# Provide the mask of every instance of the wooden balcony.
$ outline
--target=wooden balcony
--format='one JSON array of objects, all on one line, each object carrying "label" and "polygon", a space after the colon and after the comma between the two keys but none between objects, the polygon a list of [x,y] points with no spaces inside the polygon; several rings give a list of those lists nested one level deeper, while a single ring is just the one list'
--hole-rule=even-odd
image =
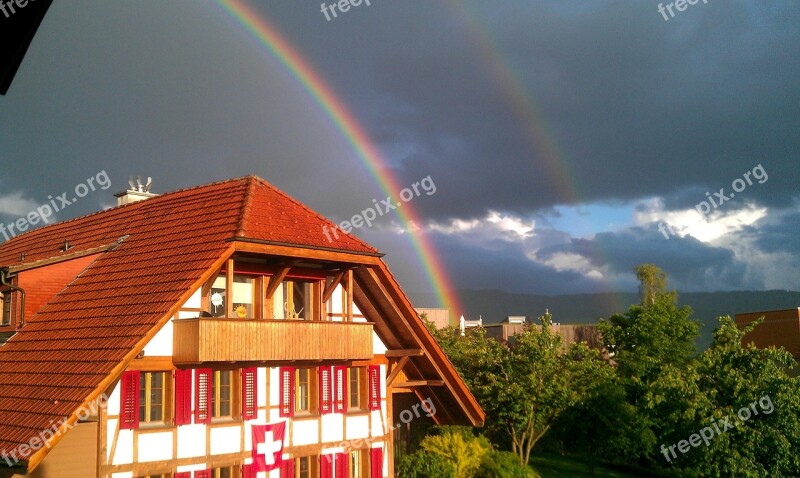
[{"label": "wooden balcony", "polygon": [[373,323],[352,323],[293,320],[257,320],[197,318],[174,320],[173,359],[175,363],[230,362],[239,361],[352,360],[366,360],[373,358]]}]

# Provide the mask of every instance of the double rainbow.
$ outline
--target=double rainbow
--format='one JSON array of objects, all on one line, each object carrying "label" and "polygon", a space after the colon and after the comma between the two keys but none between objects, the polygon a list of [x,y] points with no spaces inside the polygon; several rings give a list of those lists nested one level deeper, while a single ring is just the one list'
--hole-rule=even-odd
[{"label": "double rainbow", "polygon": [[[397,203],[399,191],[403,188],[385,166],[386,162],[378,149],[340,98],[336,96],[324,80],[309,64],[279,33],[264,16],[260,15],[242,0],[217,0],[220,5],[285,67],[320,107],[350,145],[383,192]],[[402,209],[396,209],[396,214],[407,230],[410,242],[423,268],[430,286],[441,306],[450,310],[453,315],[457,316],[464,312],[459,299],[445,269],[440,260],[430,240],[421,229],[414,226],[414,222],[421,222],[417,213],[411,203],[406,203]]]}]

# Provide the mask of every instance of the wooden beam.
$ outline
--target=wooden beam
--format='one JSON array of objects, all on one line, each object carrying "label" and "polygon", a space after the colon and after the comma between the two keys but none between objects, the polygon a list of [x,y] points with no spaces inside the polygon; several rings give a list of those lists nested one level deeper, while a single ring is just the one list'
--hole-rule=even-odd
[{"label": "wooden beam", "polygon": [[401,388],[410,388],[426,386],[433,387],[444,386],[444,380],[416,380],[414,381],[410,381],[398,383],[394,386]]},{"label": "wooden beam", "polygon": [[271,300],[275,292],[290,271],[291,267],[282,267],[277,273],[270,277],[265,296],[265,300]]},{"label": "wooden beam", "polygon": [[397,376],[402,370],[405,365],[407,364],[410,359],[408,356],[403,356],[392,368],[390,373],[386,379],[386,384],[387,388],[392,385],[392,383]]},{"label": "wooden beam", "polygon": [[338,285],[344,277],[346,273],[344,270],[337,273],[334,277],[332,281],[326,287],[323,294],[322,301],[323,304],[327,302]]},{"label": "wooden beam", "polygon": [[420,349],[401,349],[399,350],[388,350],[383,354],[387,357],[392,358],[402,357],[417,356],[421,356],[425,355],[424,350]]},{"label": "wooden beam", "polygon": [[353,305],[354,299],[353,276],[353,272],[351,268],[346,271],[346,278],[344,282],[346,291],[346,318],[342,318],[348,322],[352,322],[353,318]]},{"label": "wooden beam", "polygon": [[294,245],[282,245],[263,243],[256,241],[239,238],[233,238],[231,239],[237,252],[247,252],[259,254],[266,254],[278,256],[345,263],[353,264],[376,265],[380,264],[380,257],[383,255],[379,253],[361,253],[322,249],[317,249]]}]

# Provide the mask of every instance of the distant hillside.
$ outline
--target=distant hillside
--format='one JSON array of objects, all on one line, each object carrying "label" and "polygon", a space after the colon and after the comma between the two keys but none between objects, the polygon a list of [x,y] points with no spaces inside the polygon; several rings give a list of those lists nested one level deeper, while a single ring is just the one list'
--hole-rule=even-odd
[{"label": "distant hillside", "polygon": [[[624,312],[630,304],[638,303],[639,298],[637,293],[618,293],[563,295],[551,296],[531,294],[513,294],[498,290],[483,290],[466,289],[458,291],[468,319],[477,319],[479,315],[483,317],[484,323],[496,323],[511,315],[522,315],[538,317],[547,309],[553,314],[554,321],[564,323],[594,323],[615,313]],[[744,312],[793,308],[800,307],[800,292],[775,290],[777,291],[745,291],[702,293],[679,293],[679,305],[690,305],[694,311],[693,318],[703,324],[700,341],[703,346],[708,345],[713,330],[717,323],[716,317]],[[435,302],[434,296],[426,294],[411,294],[414,305],[418,307],[424,307]]]}]

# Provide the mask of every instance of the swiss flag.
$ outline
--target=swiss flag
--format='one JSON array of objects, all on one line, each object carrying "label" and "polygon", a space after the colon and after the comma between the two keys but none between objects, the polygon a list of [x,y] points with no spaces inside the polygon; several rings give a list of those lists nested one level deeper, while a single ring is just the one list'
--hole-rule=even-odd
[{"label": "swiss flag", "polygon": [[253,462],[253,472],[269,471],[281,468],[286,422],[284,421],[279,423],[263,425],[252,425],[252,436],[253,448],[252,452]]}]

